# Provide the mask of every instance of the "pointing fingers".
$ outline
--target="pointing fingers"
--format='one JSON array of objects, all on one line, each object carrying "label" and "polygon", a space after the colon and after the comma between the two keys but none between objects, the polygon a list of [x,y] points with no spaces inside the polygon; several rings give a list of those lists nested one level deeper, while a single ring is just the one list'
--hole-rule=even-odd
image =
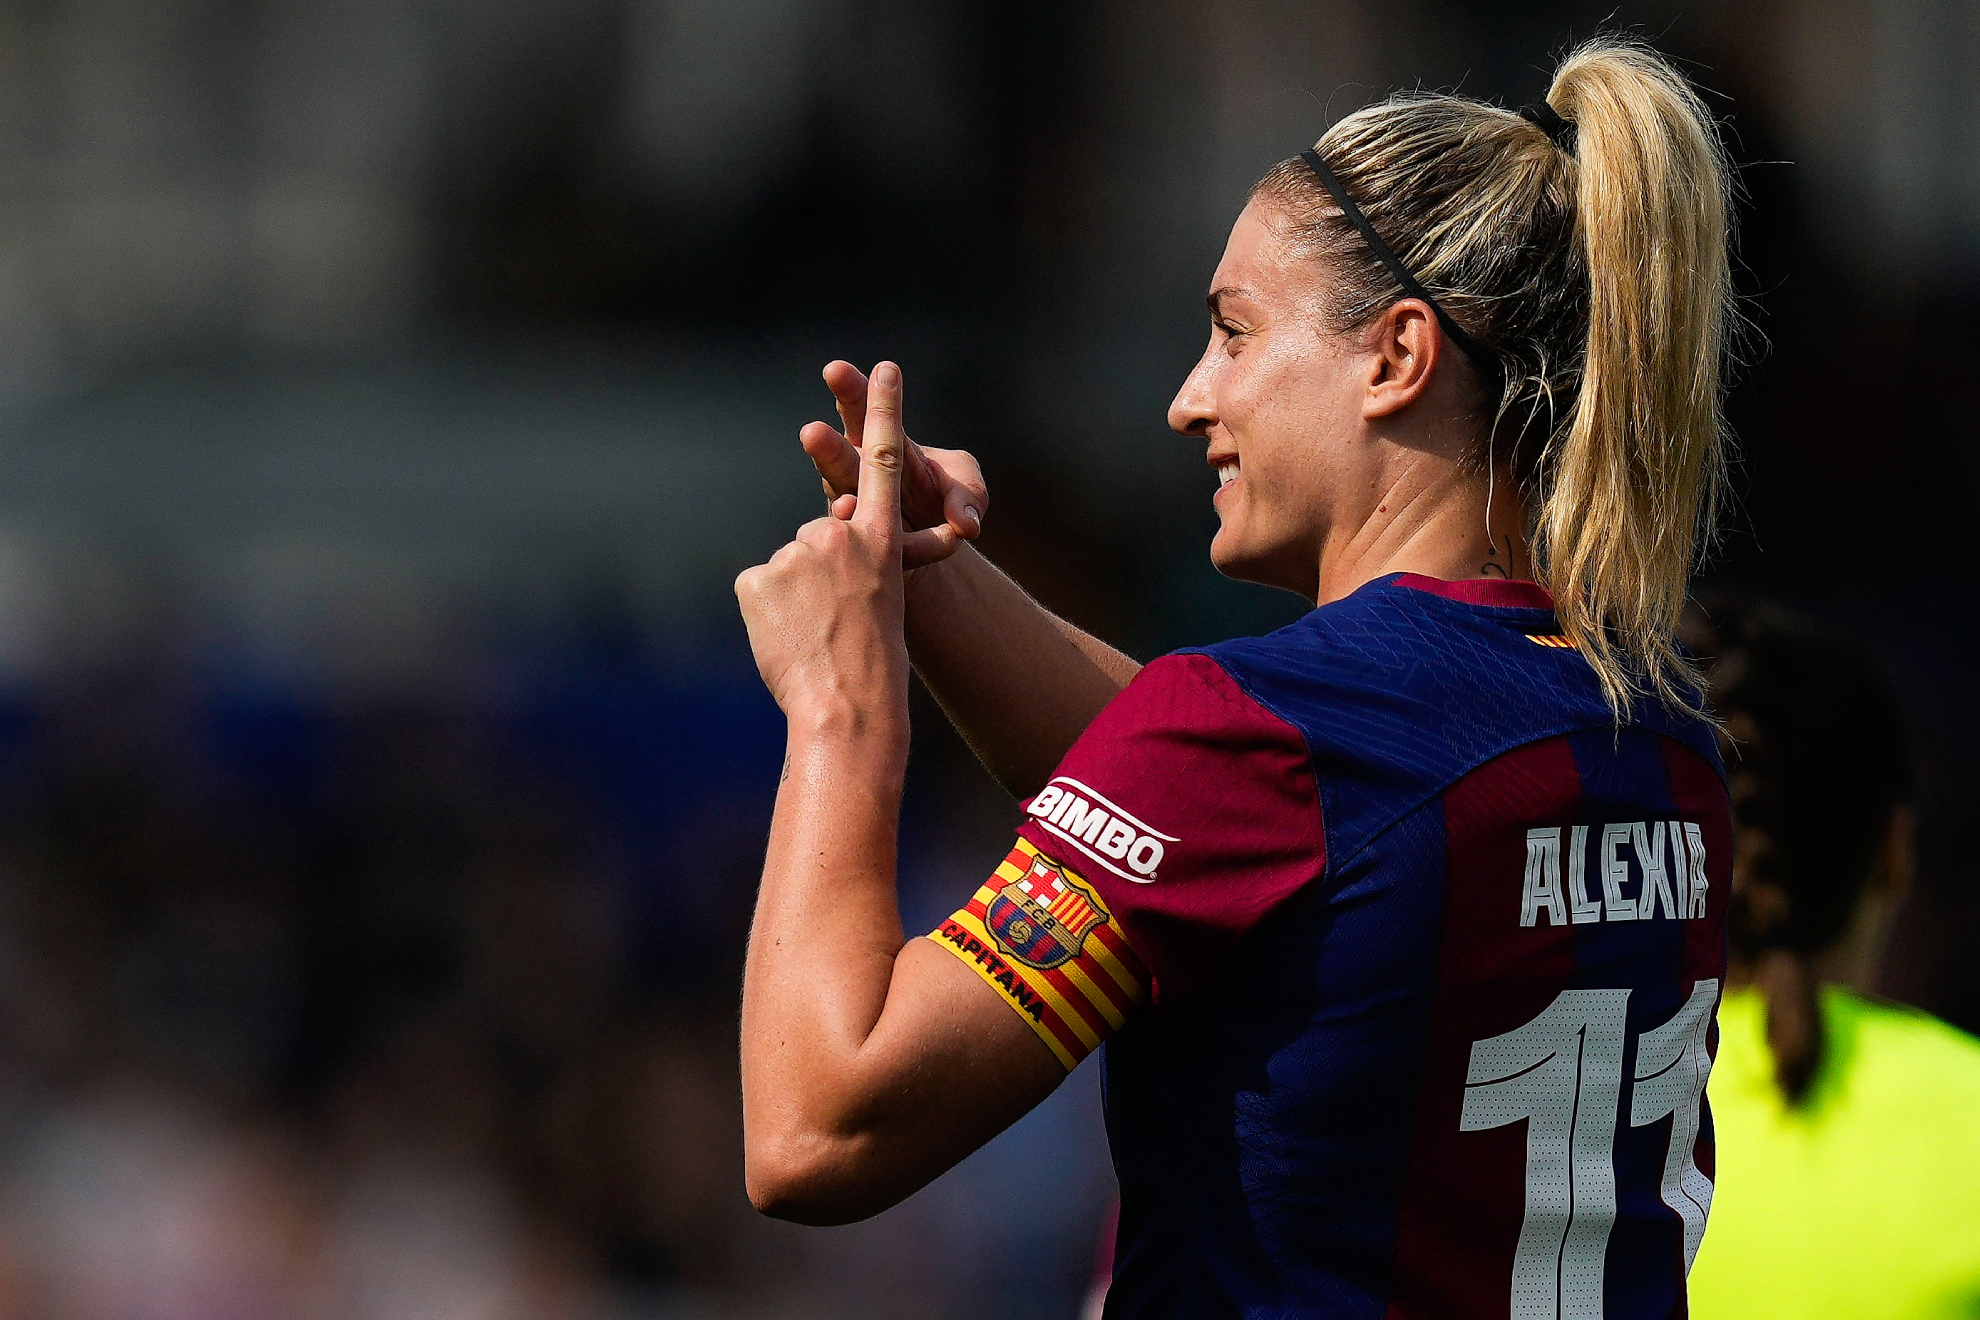
[{"label": "pointing fingers", "polygon": [[[862,459],[868,432],[884,433],[882,452],[899,452],[898,479],[888,487],[897,491],[899,518],[894,534],[908,533],[902,543],[908,568],[947,558],[964,541],[980,536],[989,495],[976,458],[962,450],[926,449],[911,442],[901,428],[899,367],[882,362],[871,380],[845,361],[833,361],[822,374],[832,391],[845,428],[844,433],[824,422],[811,422],[800,430],[801,445],[819,473],[831,516],[843,522],[854,520],[861,502],[856,495],[862,483]],[[883,370],[891,373],[893,384],[883,387],[879,380]]]},{"label": "pointing fingers", "polygon": [[947,559],[962,545],[963,539],[954,526],[943,522],[930,528],[907,533],[902,541],[902,561],[904,569],[913,569]]},{"label": "pointing fingers", "polygon": [[892,542],[900,533],[901,493],[906,444],[901,417],[903,395],[901,372],[895,363],[884,361],[876,366],[867,391],[857,507],[854,522]]},{"label": "pointing fingers", "polygon": [[821,476],[828,499],[856,492],[859,476],[859,450],[839,432],[824,422],[810,422],[799,431],[800,445]]},{"label": "pointing fingers", "polygon": [[824,368],[823,379],[833,394],[844,429],[844,435],[853,447],[863,445],[863,428],[869,385],[868,378],[851,363],[836,359]]}]

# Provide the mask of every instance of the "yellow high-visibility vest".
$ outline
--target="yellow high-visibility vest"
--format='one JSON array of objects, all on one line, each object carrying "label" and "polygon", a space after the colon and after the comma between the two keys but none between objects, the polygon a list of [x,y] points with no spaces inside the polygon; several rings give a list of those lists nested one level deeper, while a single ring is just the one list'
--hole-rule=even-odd
[{"label": "yellow high-visibility vest", "polygon": [[1837,986],[1822,989],[1826,1054],[1804,1105],[1790,1109],[1774,1083],[1772,1060],[1764,1040],[1764,1001],[1752,989],[1727,993],[1720,1012],[1720,1046],[1707,1091],[1716,1131],[1716,1184],[1707,1229],[1689,1281],[1693,1320],[1976,1320],[1980,1315],[1980,1041],[1922,1012],[1865,999]]}]

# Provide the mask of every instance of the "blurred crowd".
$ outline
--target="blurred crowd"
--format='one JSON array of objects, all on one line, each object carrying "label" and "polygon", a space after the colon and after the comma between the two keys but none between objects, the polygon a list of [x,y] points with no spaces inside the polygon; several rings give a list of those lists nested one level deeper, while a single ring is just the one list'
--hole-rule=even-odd
[{"label": "blurred crowd", "polygon": [[[1071,1095],[1016,1140],[1026,1171],[958,1185],[866,1233],[827,1238],[755,1218],[742,1197],[734,1032],[741,952],[782,735],[743,657],[704,655],[694,669],[661,664],[606,618],[580,636],[484,656],[445,702],[380,699],[311,703],[156,656],[12,695],[5,707],[0,784],[0,1316],[212,1320],[216,1317],[570,1317],[725,1314],[829,1315],[864,1295],[878,1314],[926,1314],[928,1290],[973,1287],[987,1302],[1020,1285],[977,1252],[1029,1253],[1033,1291],[1075,1291],[1089,1259],[1105,1154],[1092,1148],[1091,1097]],[[903,880],[923,921],[960,881],[923,849],[911,849]]]},{"label": "blurred crowd", "polygon": [[582,1315],[599,1265],[652,1284],[727,1278],[736,1271],[732,1038],[724,1027],[749,894],[755,825],[776,758],[776,731],[735,683],[653,674],[605,644],[583,657],[489,674],[447,706],[382,701],[327,708],[141,662],[16,697],[8,706],[4,802],[7,1223],[3,1292],[12,1315]]}]

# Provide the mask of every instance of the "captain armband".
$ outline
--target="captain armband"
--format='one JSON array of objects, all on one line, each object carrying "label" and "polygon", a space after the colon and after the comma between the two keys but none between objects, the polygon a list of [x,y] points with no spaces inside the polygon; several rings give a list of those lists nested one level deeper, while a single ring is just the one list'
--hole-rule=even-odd
[{"label": "captain armband", "polygon": [[1148,999],[1149,971],[1128,945],[1102,898],[1075,874],[1044,855],[1023,838],[966,906],[928,935],[970,966],[1018,1012],[1070,1071]]}]

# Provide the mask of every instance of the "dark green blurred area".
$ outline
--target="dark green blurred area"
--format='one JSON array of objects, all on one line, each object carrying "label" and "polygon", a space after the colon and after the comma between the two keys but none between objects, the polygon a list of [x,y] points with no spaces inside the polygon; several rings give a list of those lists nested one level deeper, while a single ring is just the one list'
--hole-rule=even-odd
[{"label": "dark green blurred area", "polygon": [[[1162,417],[1204,334],[1201,291],[1251,180],[1370,96],[1418,84],[1525,102],[1570,38],[1626,24],[1692,63],[1743,167],[1739,281],[1753,328],[1733,401],[1739,497],[1707,581],[1765,591],[1866,635],[1898,672],[1923,758],[1921,879],[1884,970],[1889,993],[1980,1028],[1979,913],[1959,839],[1980,717],[1970,678],[1976,595],[1965,561],[1980,456],[1963,380],[1980,333],[1980,18],[1955,0],[1595,6],[1404,3],[907,4],[905,0],[228,0],[50,0],[0,5],[0,1159],[0,1316],[1071,1316],[1078,1311],[1111,1183],[1089,1067],[1037,1115],[899,1210],[854,1230],[794,1231],[753,1218],[741,1194],[733,1034],[740,958],[782,734],[735,621],[729,582],[820,509],[794,434],[829,404],[816,373],[830,357],[903,362],[912,434],[980,455],[994,491],[985,548],[1046,602],[1139,655],[1278,625],[1301,602],[1218,579],[1205,560],[1213,477]],[[1015,813],[920,697],[901,877],[910,926],[938,921],[1002,853]]]}]

